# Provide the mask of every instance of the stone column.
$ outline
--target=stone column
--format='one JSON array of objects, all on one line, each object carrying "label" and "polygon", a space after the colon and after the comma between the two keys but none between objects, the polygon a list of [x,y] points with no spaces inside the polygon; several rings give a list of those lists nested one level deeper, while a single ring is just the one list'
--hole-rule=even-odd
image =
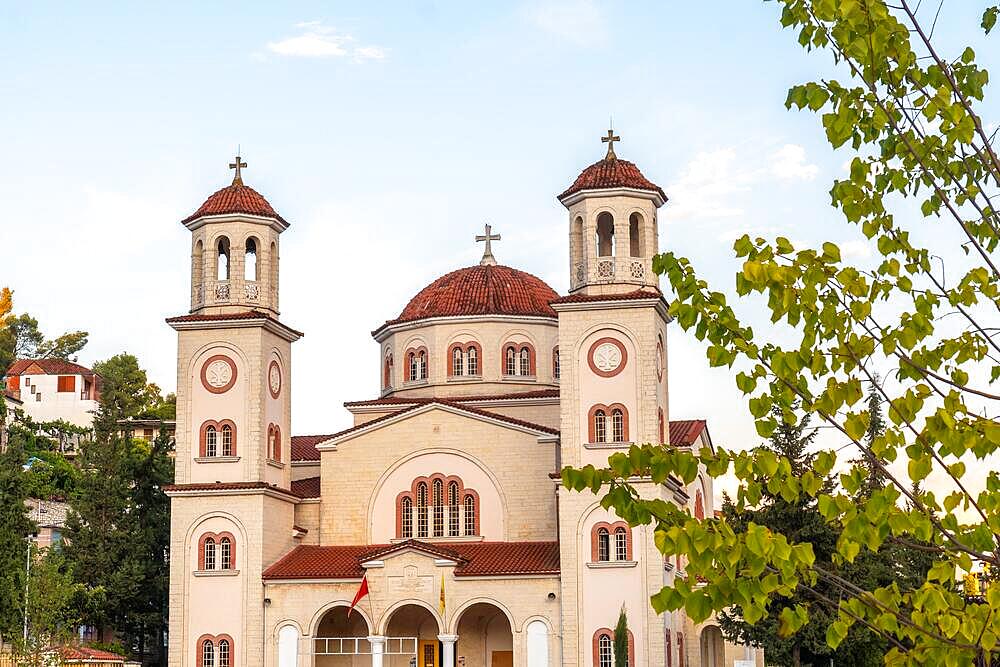
[{"label": "stone column", "polygon": [[452,635],[440,634],[437,639],[442,643],[442,649],[441,663],[442,667],[455,667],[455,646],[459,635]]},{"label": "stone column", "polygon": [[371,645],[372,667],[383,667],[384,653],[386,641],[386,636],[370,636],[367,638]]}]

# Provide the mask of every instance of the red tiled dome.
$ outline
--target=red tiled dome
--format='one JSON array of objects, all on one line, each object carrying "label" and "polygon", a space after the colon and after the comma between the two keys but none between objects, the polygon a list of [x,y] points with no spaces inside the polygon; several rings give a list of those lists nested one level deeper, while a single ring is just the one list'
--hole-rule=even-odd
[{"label": "red tiled dome", "polygon": [[489,315],[517,315],[550,317],[555,318],[556,314],[549,304],[559,295],[542,280],[528,273],[504,266],[487,264],[472,266],[454,271],[439,278],[426,287],[410,300],[397,319],[391,320],[390,324],[444,316]]},{"label": "red tiled dome", "polygon": [[604,189],[624,187],[656,192],[665,202],[666,196],[663,190],[645,177],[634,163],[619,159],[613,155],[591,165],[581,172],[573,184],[559,196],[560,200],[570,195],[583,190]]},{"label": "red tiled dome", "polygon": [[231,185],[219,190],[210,196],[206,200],[196,212],[184,219],[183,224],[204,216],[241,213],[251,215],[273,218],[282,222],[286,222],[273,208],[263,196],[253,189],[239,182],[235,182]]}]

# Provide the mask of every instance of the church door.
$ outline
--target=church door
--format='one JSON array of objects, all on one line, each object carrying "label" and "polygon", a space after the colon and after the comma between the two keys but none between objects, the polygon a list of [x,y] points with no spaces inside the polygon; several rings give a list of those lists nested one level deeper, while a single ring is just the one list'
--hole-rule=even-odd
[{"label": "church door", "polygon": [[419,667],[439,667],[439,645],[437,641],[422,641],[419,645]]},{"label": "church door", "polygon": [[513,667],[513,651],[493,651],[491,658],[491,667]]}]

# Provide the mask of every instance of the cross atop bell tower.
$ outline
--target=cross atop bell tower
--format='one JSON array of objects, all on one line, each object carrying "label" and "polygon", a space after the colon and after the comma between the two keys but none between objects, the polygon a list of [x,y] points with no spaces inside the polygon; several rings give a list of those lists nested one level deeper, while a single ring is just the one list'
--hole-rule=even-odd
[{"label": "cross atop bell tower", "polygon": [[609,128],[607,135],[601,138],[602,143],[608,143],[608,148],[605,160],[613,160],[617,159],[614,149],[614,143],[621,140],[619,136],[615,135],[613,129]]},{"label": "cross atop bell tower", "polygon": [[238,152],[233,163],[229,163],[229,168],[235,170],[235,173],[232,185],[237,185],[242,186],[243,184],[241,173],[241,169],[247,167],[247,163],[241,160],[241,157]]},{"label": "cross atop bell tower", "polygon": [[485,234],[475,236],[476,242],[485,242],[484,253],[479,265],[486,266],[490,265],[494,266],[498,264],[492,252],[491,245],[491,241],[497,241],[501,240],[501,234],[491,234],[491,225],[487,223],[485,226]]}]

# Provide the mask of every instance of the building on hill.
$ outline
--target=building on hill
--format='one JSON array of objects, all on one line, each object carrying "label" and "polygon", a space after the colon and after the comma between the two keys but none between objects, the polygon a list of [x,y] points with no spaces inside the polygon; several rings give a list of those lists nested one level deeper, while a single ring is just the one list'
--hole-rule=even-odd
[{"label": "building on hill", "polygon": [[7,447],[8,439],[8,433],[7,426],[10,422],[14,410],[23,408],[23,402],[16,396],[14,392],[8,390],[5,385],[4,390],[3,399],[6,412],[6,419],[0,419],[0,453],[5,452]]},{"label": "building on hill", "polygon": [[[681,612],[657,616],[648,598],[685,569],[683,560],[664,560],[648,526],[631,526],[601,507],[597,496],[562,489],[558,472],[562,466],[605,465],[608,456],[640,441],[681,448],[713,446],[704,420],[669,421],[666,305],[651,265],[658,248],[658,212],[667,196],[631,163],[616,157],[610,132],[606,157],[586,169],[558,199],[568,209],[570,292],[562,296],[530,273],[498,264],[491,245],[501,237],[486,227],[481,263],[451,272],[418,291],[399,313],[375,329],[380,396],[346,403],[355,421],[349,429],[321,435],[291,437],[291,344],[303,335],[279,319],[279,237],[290,226],[260,194],[243,183],[239,156],[234,179],[182,222],[192,233],[190,312],[166,320],[179,333],[175,484],[165,489],[171,498],[170,666],[252,666],[519,667],[612,665],[613,629],[622,606],[628,615],[630,664],[686,667],[761,666],[764,656],[750,647],[727,645],[713,619],[697,626]],[[699,516],[714,511],[712,479],[703,471],[691,485],[635,480],[638,493],[676,504]]]},{"label": "building on hill", "polygon": [[176,420],[145,419],[143,418],[130,418],[119,420],[119,424],[125,431],[130,433],[132,438],[145,440],[149,442],[154,440],[159,436],[161,429],[165,429],[168,436],[173,444],[175,440],[176,424]]},{"label": "building on hill", "polygon": [[12,364],[6,375],[6,389],[23,403],[22,408],[29,417],[36,422],[46,422],[60,420],[85,428],[92,427],[94,413],[99,405],[100,377],[91,370],[76,363],[60,359],[19,359]]},{"label": "building on hill", "polygon": [[65,502],[30,498],[25,501],[28,511],[29,518],[36,524],[37,534],[33,540],[39,549],[46,549],[62,542],[62,534],[64,530],[70,506]]}]

